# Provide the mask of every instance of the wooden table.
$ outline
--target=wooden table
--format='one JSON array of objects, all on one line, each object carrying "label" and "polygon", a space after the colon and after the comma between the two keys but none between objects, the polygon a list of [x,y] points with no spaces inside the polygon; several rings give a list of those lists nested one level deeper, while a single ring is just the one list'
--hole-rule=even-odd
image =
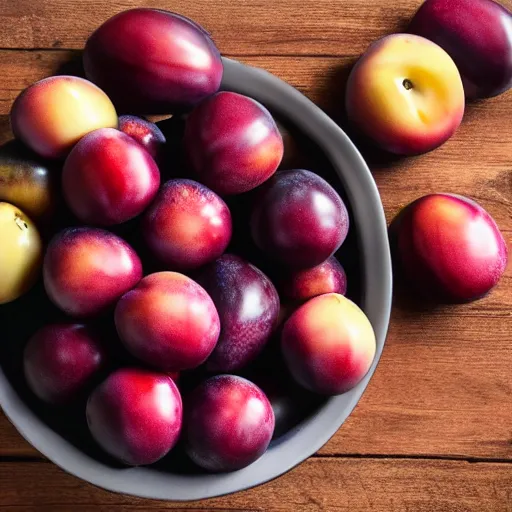
[{"label": "wooden table", "polygon": [[[383,358],[361,402],[339,432],[317,454],[281,478],[253,490],[204,502],[175,505],[120,496],[98,489],[62,472],[33,450],[0,413],[0,508],[7,510],[67,511],[96,510],[154,510],[168,508],[193,508],[198,510],[381,511],[512,511],[512,275],[511,266],[493,294],[472,304],[419,311],[404,308],[397,296]],[[186,14],[209,29],[223,54],[265,68],[297,87],[337,119],[342,115],[343,86],[351,64],[375,38],[403,29],[421,0],[194,0],[147,0],[144,5],[169,9]],[[492,214],[510,243],[512,229],[512,93],[468,106],[462,127],[451,140],[437,150],[421,157],[395,160],[367,148],[365,154],[376,179],[389,221],[407,202],[426,193],[446,191],[472,196]],[[78,56],[89,33],[111,14],[139,4],[134,0],[0,0],[0,142],[10,138],[7,115],[14,98],[28,84],[56,72],[63,64]],[[511,9],[512,0],[502,0]]]}]

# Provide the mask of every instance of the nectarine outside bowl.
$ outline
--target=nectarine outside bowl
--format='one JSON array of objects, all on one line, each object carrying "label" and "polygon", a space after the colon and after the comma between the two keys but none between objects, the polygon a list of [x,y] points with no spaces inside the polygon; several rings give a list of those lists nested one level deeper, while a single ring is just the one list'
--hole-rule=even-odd
[{"label": "nectarine outside bowl", "polygon": [[91,483],[109,490],[142,497],[180,501],[208,498],[238,491],[264,483],[283,474],[312,455],[323,446],[345,421],[361,397],[375,369],[383,349],[389,321],[392,290],[391,262],[385,217],[377,188],[365,162],[346,134],[323,112],[294,88],[265,71],[249,67],[228,59],[223,59],[225,68],[222,88],[250,96],[263,104],[285,125],[307,140],[306,147],[315,147],[320,154],[321,166],[328,168],[331,183],[343,193],[351,215],[351,233],[341,250],[351,254],[347,258],[353,262],[346,269],[353,297],[371,321],[377,337],[377,354],[369,372],[357,386],[348,392],[328,399],[307,397],[310,408],[300,409],[299,404],[305,400],[284,400],[292,409],[293,421],[279,428],[267,452],[256,462],[241,470],[229,473],[209,474],[196,470],[178,448],[154,466],[128,468],[115,463],[94,444],[83,426],[85,413],[83,403],[77,403],[64,415],[46,408],[30,394],[21,376],[22,352],[25,342],[35,330],[29,319],[34,315],[42,324],[51,312],[38,305],[44,293],[41,286],[17,302],[0,307],[0,321],[3,327],[0,343],[0,406],[24,438],[49,459],[68,472]]}]

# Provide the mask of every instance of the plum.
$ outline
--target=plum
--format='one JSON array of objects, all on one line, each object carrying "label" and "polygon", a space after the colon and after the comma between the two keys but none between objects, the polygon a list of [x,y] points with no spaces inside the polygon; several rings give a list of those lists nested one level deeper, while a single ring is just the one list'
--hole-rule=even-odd
[{"label": "plum", "polygon": [[196,107],[188,117],[185,129],[183,144],[189,163],[200,181],[221,195],[237,194],[251,190],[270,178],[275,172],[283,157],[283,141],[274,119],[265,107],[251,98],[232,92],[219,92]]},{"label": "plum", "polygon": [[254,241],[259,248],[278,261],[293,268],[305,268],[318,265],[327,259],[341,246],[347,235],[349,226],[348,212],[342,200],[334,189],[324,179],[310,171],[300,169],[279,172],[266,183],[257,199],[251,217],[251,230]]},{"label": "plum", "polygon": [[167,372],[180,371],[196,367],[205,361],[216,345],[220,330],[219,316],[211,298],[201,286],[187,276],[174,272],[158,272],[145,277],[140,282],[137,287],[125,294],[119,301],[115,310],[115,324],[121,340],[132,355],[157,368]]},{"label": "plum", "polygon": [[293,377],[299,384],[313,392],[325,395],[335,395],[348,391],[357,385],[368,372],[376,353],[376,341],[373,329],[367,317],[357,305],[340,294],[330,293],[312,298],[294,312],[284,324],[281,339],[281,347],[285,361]]},{"label": "plum", "polygon": [[81,324],[52,324],[44,327],[37,331],[28,342],[24,352],[24,373],[28,384],[35,395],[45,402],[55,405],[68,403],[75,399],[90,385],[93,380],[105,366],[108,356],[105,345],[98,332],[88,326]]},{"label": "plum", "polygon": [[450,302],[464,302],[477,299],[485,295],[498,283],[506,268],[508,253],[504,238],[492,217],[480,206],[470,199],[460,196],[448,194],[429,194],[418,199],[410,204],[401,212],[392,225],[396,240],[395,260],[415,289],[421,293],[432,298]]},{"label": "plum", "polygon": [[206,31],[187,18],[164,10],[138,8],[124,11],[107,20],[87,39],[83,59],[86,76],[105,90],[113,100],[115,105],[122,110],[137,114],[156,114],[173,113],[178,110],[189,108],[218,90],[222,79],[223,69],[220,53]]},{"label": "plum", "polygon": [[280,309],[277,291],[268,277],[256,267],[235,255],[225,254],[201,270],[197,277],[198,281],[210,295],[219,313],[221,329],[218,343],[206,363],[208,371],[228,372],[240,369],[254,359],[264,347],[277,324]]},{"label": "plum", "polygon": [[152,253],[162,262],[175,270],[185,270],[200,267],[221,255],[229,243],[232,233],[232,222],[230,210],[224,201],[216,194],[204,185],[188,179],[174,179],[165,183],[155,200],[144,216],[142,234]]},{"label": "plum", "polygon": [[131,115],[124,115],[119,117],[119,130],[130,136],[138,142],[144,147],[157,163],[160,163],[166,142],[165,136],[157,125],[145,119]]},{"label": "plum", "polygon": [[129,220],[138,215],[150,204],[157,192],[160,184],[160,174],[156,163],[147,151],[131,137],[117,130],[105,128],[93,132],[82,138],[66,159],[62,175],[62,183],[64,196],[69,207],[78,218],[85,223],[106,226],[118,224]]},{"label": "plum", "polygon": [[0,202],[0,238],[1,242],[0,259],[0,305],[13,301],[25,293],[32,287],[39,276],[42,260],[43,244],[39,233],[33,222],[18,208],[8,203]]},{"label": "plum", "polygon": [[186,398],[183,431],[187,453],[194,462],[205,469],[216,472],[237,470],[247,466],[257,460],[266,450],[273,435],[275,420],[271,404],[261,389],[251,382],[239,376],[227,375],[219,375],[206,380]]},{"label": "plum", "polygon": [[0,148],[0,201],[5,201],[14,205],[21,209],[35,221],[47,221],[55,209],[57,198],[57,172],[47,161],[43,161],[21,147],[14,140]]},{"label": "plum", "polygon": [[293,300],[305,300],[327,293],[338,293],[344,296],[347,290],[347,276],[342,266],[334,256],[331,256],[321,264],[314,267],[305,269],[288,272],[284,272],[279,279],[279,290],[282,295],[288,299]]},{"label": "plum", "polygon": [[457,66],[462,77],[466,97],[471,99],[491,97],[503,93],[512,86],[512,13],[503,6],[491,0],[427,0],[422,5],[412,20],[408,30],[412,33],[422,36],[438,44],[451,56]]},{"label": "plum", "polygon": [[11,125],[14,135],[42,157],[51,158],[64,158],[73,146],[85,135],[94,130],[105,127],[117,128],[118,120],[116,111],[108,96],[95,85],[87,80],[74,76],[54,76],[39,81],[27,88],[18,96],[13,105],[10,116]]},{"label": "plum", "polygon": [[88,400],[86,411],[88,426],[94,439],[108,453],[125,464],[134,466],[151,464],[161,459],[172,449],[178,440],[182,423],[182,403],[181,396],[172,378],[167,375],[143,370],[126,368],[113,373],[93,391]]},{"label": "plum", "polygon": [[102,313],[115,304],[120,297],[138,283],[142,276],[142,265],[140,259],[130,245],[114,234],[97,228],[80,227],[66,229],[55,236],[48,246],[43,266],[44,285],[49,298],[61,309],[71,316],[86,317]]},{"label": "plum", "polygon": [[412,34],[399,33],[386,36],[372,43],[351,70],[346,87],[345,104],[347,116],[355,128],[383,150],[399,155],[416,155],[431,151],[445,143],[456,131],[460,125],[465,111],[465,100],[463,83],[458,69],[452,58],[440,46],[425,38]]}]

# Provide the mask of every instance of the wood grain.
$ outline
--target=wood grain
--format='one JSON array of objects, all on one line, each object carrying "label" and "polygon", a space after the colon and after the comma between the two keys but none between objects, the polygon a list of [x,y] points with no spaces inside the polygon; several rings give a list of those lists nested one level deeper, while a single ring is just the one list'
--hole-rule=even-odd
[{"label": "wood grain", "polygon": [[[166,503],[123,496],[98,489],[64,473],[55,466],[44,463],[0,463],[0,480],[2,487],[0,498],[0,509],[57,512],[64,511],[159,510],[170,509],[181,510],[294,511],[306,512],[334,510],[341,512],[375,512],[379,511],[440,512],[510,512],[512,504],[512,473],[510,465],[487,463],[469,463],[461,461],[373,459],[336,459],[312,458],[286,475],[263,486],[230,496],[192,503]],[[19,492],[21,482],[26,482],[23,492]]]},{"label": "wood grain", "polygon": [[[368,9],[361,9],[361,0],[346,0],[339,2],[312,0],[302,0],[299,5],[289,0],[276,0],[270,3],[264,0],[220,1],[214,4],[209,0],[198,0],[191,2],[184,0],[146,0],[143,6],[168,9],[188,16],[206,27],[223,53],[241,55],[274,55],[279,54],[312,55],[344,55],[362,51],[373,40],[387,33],[403,29],[421,1],[415,0],[382,0],[374,4],[372,16],[368,17]],[[142,5],[136,0],[116,0],[105,2],[98,0],[83,0],[77,3],[66,0],[43,0],[35,2],[31,0],[1,0],[0,5],[0,16],[4,21],[0,37],[0,48],[82,48],[89,35],[100,23],[119,11]]]},{"label": "wood grain", "polygon": [[[380,0],[376,2],[366,2],[362,0],[303,0],[298,4],[293,0],[275,0],[271,2],[264,0],[226,0],[213,3],[209,0],[145,0],[144,6],[171,10],[190,17],[204,26],[211,34],[222,53],[234,55],[332,55],[339,56],[360,54],[374,40],[390,33],[404,31],[411,17],[421,4],[422,0]],[[114,0],[107,2],[99,0],[84,0],[77,2],[66,0],[0,0],[0,17],[3,21],[0,37],[0,48],[58,48],[73,49],[82,48],[87,38],[104,20],[125,9],[142,6],[137,0]],[[502,5],[512,8],[512,0],[501,0]]]},{"label": "wood grain", "polygon": [[[281,478],[256,489],[223,498],[189,504],[170,504],[120,496],[97,489],[68,475],[41,459],[0,412],[0,510],[53,511],[194,509],[198,510],[339,511],[445,511],[512,512],[512,264],[500,284],[488,297],[468,305],[428,309],[398,287],[389,334],[382,360],[367,390],[352,415],[330,442],[315,456]],[[303,0],[299,4],[293,0],[195,0],[146,0],[144,6],[170,9],[191,17],[209,29],[223,54],[269,70],[306,94],[347,130],[365,157],[375,177],[389,222],[406,203],[428,192],[454,192],[473,197],[493,215],[510,245],[512,238],[512,92],[490,100],[468,105],[463,124],[453,138],[440,148],[422,157],[400,159],[381,153],[358,136],[347,123],[342,109],[346,78],[359,54],[376,38],[404,28],[422,0]],[[8,115],[13,99],[29,84],[51,74],[80,72],[80,49],[89,35],[104,19],[121,10],[140,5],[134,0],[80,0],[0,0],[0,71],[0,144],[10,138]],[[297,152],[297,162],[308,162],[308,155]],[[503,4],[512,9],[512,0],[501,0]]]}]

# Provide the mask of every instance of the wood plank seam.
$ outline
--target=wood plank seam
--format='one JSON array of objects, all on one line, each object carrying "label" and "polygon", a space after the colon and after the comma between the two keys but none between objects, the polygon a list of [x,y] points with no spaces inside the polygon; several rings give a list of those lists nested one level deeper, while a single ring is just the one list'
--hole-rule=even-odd
[{"label": "wood plank seam", "polygon": [[[434,461],[463,462],[471,464],[499,464],[512,465],[512,460],[510,459],[487,457],[476,457],[441,455],[422,455],[392,454],[357,453],[327,454],[317,453],[308,458],[311,459],[356,459],[381,460],[389,460]],[[37,456],[24,456],[20,455],[6,456],[0,455],[0,464],[5,463],[34,463],[53,464],[53,462],[47,459],[43,455]]]},{"label": "wood plank seam", "polygon": [[[229,52],[227,53],[222,53],[223,56],[229,58],[284,58],[321,58],[344,59],[356,58],[360,55],[356,53],[337,54],[321,53],[313,53],[309,54],[299,53],[252,53],[244,52],[240,53],[236,52]],[[60,47],[56,48],[48,47],[27,48],[19,47],[0,47],[0,51],[5,52],[25,52],[29,53],[38,52],[66,52],[79,54],[83,52],[83,49],[77,48],[66,48]]]}]

